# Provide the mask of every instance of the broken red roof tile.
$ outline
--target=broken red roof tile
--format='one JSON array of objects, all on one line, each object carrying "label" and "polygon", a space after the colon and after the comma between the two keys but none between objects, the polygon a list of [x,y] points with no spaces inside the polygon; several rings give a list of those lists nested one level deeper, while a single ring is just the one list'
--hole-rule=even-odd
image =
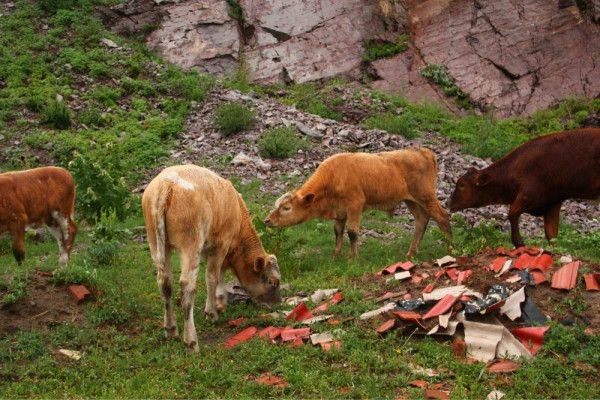
[{"label": "broken red roof tile", "polygon": [[415,274],[415,275],[412,276],[411,283],[414,285],[419,285],[424,279],[423,277]]},{"label": "broken red roof tile", "polygon": [[297,338],[308,338],[310,335],[310,328],[287,329],[282,330],[280,334],[283,342],[293,340]]},{"label": "broken red roof tile", "polygon": [[302,338],[297,338],[290,342],[289,341],[289,346],[292,347],[298,347],[303,345],[304,343]]},{"label": "broken red roof tile", "polygon": [[337,319],[330,319],[326,322],[329,324],[334,325],[340,325],[341,323],[341,321]]},{"label": "broken red roof tile", "polygon": [[565,289],[569,290],[574,288],[576,284],[577,279],[578,269],[580,265],[580,261],[575,261],[565,265],[556,272],[554,274],[552,277],[552,282],[551,287],[555,289]]},{"label": "broken red roof tile", "polygon": [[265,372],[259,377],[255,378],[255,382],[262,383],[267,385],[274,386],[279,388],[288,386],[289,384],[286,380],[273,374],[269,372]]},{"label": "broken red roof tile", "polygon": [[42,277],[51,277],[53,276],[53,272],[49,272],[37,270],[35,270],[34,274],[35,274]]},{"label": "broken red roof tile", "polygon": [[446,271],[444,270],[438,270],[440,271],[436,271],[434,275],[435,279],[438,279],[446,273]]},{"label": "broken red roof tile", "polygon": [[385,292],[383,295],[379,296],[376,300],[377,303],[387,300],[400,297],[404,295],[404,292]]},{"label": "broken red roof tile", "polygon": [[587,291],[599,291],[600,287],[594,275],[595,274],[587,274],[583,276],[585,281]]},{"label": "broken red roof tile", "polygon": [[394,327],[396,323],[396,320],[394,319],[390,319],[386,321],[376,329],[376,332],[380,334],[382,334],[386,332]]},{"label": "broken red roof tile", "polygon": [[430,274],[425,272],[426,273],[422,273],[421,276],[423,279],[426,279],[430,277]]},{"label": "broken red roof tile", "polygon": [[310,311],[305,304],[306,303],[301,303],[295,308],[290,313],[286,318],[287,320],[302,321],[311,318],[315,317],[314,316]]},{"label": "broken red roof tile", "polygon": [[503,360],[498,360],[493,362],[489,364],[486,368],[489,372],[496,373],[504,373],[513,372],[517,370],[520,366],[519,364],[511,360],[505,359],[501,359]]},{"label": "broken red roof tile", "polygon": [[539,256],[535,257],[527,253],[525,253],[518,258],[513,264],[513,268],[514,267],[518,269],[528,268],[531,270],[538,269],[542,271],[547,271],[551,267],[554,262],[552,258],[549,254],[543,254]]},{"label": "broken red roof tile", "polygon": [[423,389],[427,387],[428,386],[428,382],[424,380],[414,380],[408,383],[410,385],[414,387],[423,388]]},{"label": "broken red roof tile", "polygon": [[240,318],[228,321],[227,323],[228,325],[237,326],[243,324],[246,319],[245,317],[240,317]]},{"label": "broken red roof tile", "polygon": [[333,349],[339,349],[342,347],[342,343],[340,341],[336,340],[335,340],[331,342],[325,342],[319,343],[321,347],[324,351],[329,351]]},{"label": "broken red roof tile", "polygon": [[533,355],[535,355],[541,346],[543,342],[543,337],[546,331],[551,328],[548,326],[543,327],[532,327],[520,328],[512,329],[511,331],[521,342],[529,351]]},{"label": "broken red roof tile", "polygon": [[537,286],[538,285],[547,281],[546,275],[542,272],[538,271],[531,271],[530,274]]},{"label": "broken red roof tile", "polygon": [[458,273],[456,268],[452,268],[445,270],[446,273],[451,280],[456,281],[458,277]]},{"label": "broken red roof tile", "polygon": [[331,299],[325,302],[313,310],[315,313],[324,311],[328,309],[330,305],[336,304],[342,301],[343,300],[343,296],[341,292],[338,292],[333,295]]},{"label": "broken red roof tile", "polygon": [[257,334],[257,328],[252,326],[245,329],[233,336],[226,340],[224,344],[226,348],[232,348],[238,344],[249,340]]},{"label": "broken red roof tile", "polygon": [[463,339],[457,338],[456,338],[453,343],[453,354],[456,356],[464,356],[466,355],[467,347],[466,343]]},{"label": "broken red roof tile", "polygon": [[436,303],[422,318],[426,319],[441,315],[448,311],[453,305],[456,301],[459,296],[455,296],[450,294],[445,296]]},{"label": "broken red roof tile", "polygon": [[404,262],[399,262],[389,266],[376,273],[376,275],[383,275],[394,274],[399,269],[403,269],[401,270],[407,271],[414,267],[415,266],[411,261],[408,261]]},{"label": "broken red roof tile", "polygon": [[449,394],[449,392],[437,390],[429,389],[428,389],[424,391],[424,396],[426,400],[432,399],[443,400],[448,400],[450,399]]},{"label": "broken red roof tile", "polygon": [[459,271],[458,274],[457,281],[457,285],[460,285],[465,281],[473,274],[473,270],[472,270],[468,269],[470,270]]},{"label": "broken red roof tile", "polygon": [[83,285],[69,285],[68,290],[69,294],[74,298],[77,304],[80,304],[86,300],[91,297],[91,294],[87,287]]},{"label": "broken red roof tile", "polygon": [[428,285],[427,285],[423,291],[423,293],[428,293],[432,292],[433,288],[434,288],[434,284],[432,283]]},{"label": "broken red roof tile", "polygon": [[412,294],[408,293],[404,295],[403,298],[404,299],[410,299],[412,298]]},{"label": "broken red roof tile", "polygon": [[274,339],[278,337],[284,328],[278,328],[273,326],[269,326],[265,328],[258,332],[258,336],[262,338],[267,337],[271,339]]},{"label": "broken red roof tile", "polygon": [[508,259],[507,257],[498,257],[492,261],[492,264],[488,267],[492,270],[496,273],[497,273],[501,270],[505,263]]}]

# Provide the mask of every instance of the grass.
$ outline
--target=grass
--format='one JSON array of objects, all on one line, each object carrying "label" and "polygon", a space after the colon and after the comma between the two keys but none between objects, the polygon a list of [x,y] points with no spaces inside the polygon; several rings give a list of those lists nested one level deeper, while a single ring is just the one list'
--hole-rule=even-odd
[{"label": "grass", "polygon": [[[409,386],[408,382],[425,377],[412,372],[408,366],[413,363],[426,368],[443,369],[441,376],[424,379],[450,384],[453,398],[484,398],[495,386],[509,397],[561,397],[594,398],[600,395],[592,373],[574,368],[575,360],[598,366],[599,341],[576,328],[553,327],[540,355],[525,363],[507,382],[483,371],[483,364],[462,364],[452,356],[451,342],[403,336],[393,333],[382,339],[368,327],[355,321],[345,323],[338,334],[343,343],[342,350],[329,353],[308,345],[298,348],[275,346],[256,339],[229,351],[220,345],[224,339],[242,329],[229,326],[224,322],[241,316],[254,317],[266,312],[254,305],[231,305],[218,323],[212,324],[202,317],[206,292],[203,272],[199,276],[195,318],[200,340],[200,354],[187,355],[180,341],[165,342],[161,329],[162,308],[147,244],[125,239],[116,259],[104,264],[94,262],[87,250],[98,239],[120,237],[122,231],[132,231],[143,222],[136,216],[123,222],[104,216],[104,222],[94,230],[82,230],[70,266],[53,277],[57,284],[80,282],[90,285],[98,295],[97,301],[83,306],[86,314],[84,321],[77,324],[65,323],[37,331],[20,331],[0,339],[0,389],[5,397],[248,397],[306,398],[311,397],[388,398],[400,395],[420,398],[423,392]],[[389,242],[362,236],[359,258],[353,262],[331,258],[334,244],[331,222],[313,221],[284,230],[271,230],[256,222],[257,227],[267,249],[277,253],[284,280],[292,285],[292,292],[337,286],[345,293],[345,301],[330,308],[336,314],[354,317],[376,305],[363,299],[361,292],[369,287],[356,287],[354,279],[398,260],[410,243],[410,233],[398,228],[383,212],[365,213],[364,229],[383,229],[396,233]],[[56,269],[57,245],[49,238],[41,243],[27,243],[28,256],[21,267],[15,266],[6,241],[0,247],[0,276],[27,276],[33,269],[50,270]],[[274,200],[274,196],[260,192],[259,180],[244,185],[236,184],[257,221],[264,216]],[[466,236],[467,226],[454,223],[460,249],[474,251],[486,245],[508,245],[508,234],[501,234],[488,227],[481,228],[487,241],[474,243]],[[433,226],[426,232],[419,260],[425,260],[445,255],[447,250],[437,242],[443,235]],[[279,389],[257,384],[248,378],[268,371],[283,377],[291,384],[286,388]],[[559,237],[558,246],[565,246],[572,254],[600,259],[596,249],[571,247],[572,234],[567,231]],[[54,353],[59,347],[81,351],[84,355],[81,361],[69,360]],[[179,261],[174,257],[175,282],[178,286]],[[315,331],[331,330],[328,325],[316,325]],[[181,330],[181,311],[176,307]],[[532,242],[541,244],[541,237]]]},{"label": "grass", "polygon": [[290,157],[295,154],[300,150],[308,147],[307,141],[299,135],[295,127],[276,127],[263,133],[257,143],[261,156],[269,158],[278,158],[282,159]]},{"label": "grass", "polygon": [[382,42],[368,43],[365,47],[366,51],[362,61],[369,62],[374,61],[378,59],[391,57],[402,52],[406,51],[408,47],[406,43],[408,39],[408,35],[400,35],[395,42],[388,42],[380,43]]},{"label": "grass", "polygon": [[254,112],[241,103],[233,102],[218,105],[213,118],[213,126],[221,132],[225,137],[251,128],[256,123],[256,116]]},{"label": "grass", "polygon": [[398,115],[388,112],[386,113],[382,113],[376,114],[366,119],[363,123],[364,127],[371,129],[381,129],[394,134],[398,134],[409,139],[419,136],[419,132],[416,128],[416,124],[411,114],[406,114]]}]

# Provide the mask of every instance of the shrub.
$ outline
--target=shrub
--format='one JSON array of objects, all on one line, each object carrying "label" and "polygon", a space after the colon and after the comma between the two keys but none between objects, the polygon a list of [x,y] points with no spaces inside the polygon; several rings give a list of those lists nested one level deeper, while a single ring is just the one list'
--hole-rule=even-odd
[{"label": "shrub", "polygon": [[67,129],[71,127],[71,114],[67,106],[62,102],[52,101],[44,108],[41,122],[53,128],[62,130]]},{"label": "shrub", "polygon": [[364,126],[370,129],[379,129],[387,131],[389,133],[398,134],[410,139],[418,136],[419,134],[416,128],[416,123],[411,115],[407,113],[404,113],[400,115],[396,115],[391,113],[380,113],[367,118],[364,122]]},{"label": "shrub", "polygon": [[437,64],[429,64],[420,70],[421,75],[436,83],[441,86],[443,91],[447,96],[454,97],[458,99],[467,99],[468,96],[456,85],[445,66]]},{"label": "shrub", "polygon": [[388,43],[380,43],[370,44],[366,46],[366,53],[363,59],[366,62],[371,62],[378,59],[390,57],[399,53],[404,52],[408,48],[406,42],[408,38],[407,35],[400,35],[396,41],[397,42]]},{"label": "shrub", "polygon": [[83,284],[96,287],[98,284],[98,277],[97,270],[89,267],[85,262],[82,264],[71,264],[67,267],[63,267],[55,270],[51,279],[54,284]]},{"label": "shrub", "polygon": [[263,157],[274,158],[286,158],[296,154],[299,150],[307,147],[307,143],[303,138],[299,136],[295,128],[291,127],[276,127],[264,133],[258,142],[258,146],[260,153]]},{"label": "shrub", "polygon": [[88,127],[95,126],[104,126],[108,124],[108,120],[97,107],[92,106],[85,109],[78,113],[77,118],[79,122],[88,126]]},{"label": "shrub", "polygon": [[233,102],[220,105],[216,110],[213,119],[213,126],[220,131],[223,135],[227,136],[247,129],[255,125],[256,120],[255,113],[242,104]]},{"label": "shrub", "polygon": [[78,212],[88,221],[93,221],[97,219],[105,212],[114,211],[119,220],[123,220],[126,216],[129,208],[130,194],[126,186],[123,178],[118,179],[110,175],[108,171],[85,156],[77,154],[73,160],[69,163],[69,169],[74,176],[77,188],[77,192],[76,199]]}]

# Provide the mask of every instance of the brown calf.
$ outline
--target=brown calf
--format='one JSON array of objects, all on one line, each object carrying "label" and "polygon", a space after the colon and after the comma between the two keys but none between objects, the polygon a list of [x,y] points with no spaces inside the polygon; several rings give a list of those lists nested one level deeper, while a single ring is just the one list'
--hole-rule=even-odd
[{"label": "brown calf", "polygon": [[207,296],[205,314],[215,321],[225,308],[227,302],[223,279],[226,268],[231,267],[241,284],[256,301],[266,303],[279,302],[280,273],[276,257],[266,253],[256,232],[244,202],[231,183],[207,169],[191,165],[168,167],[150,182],[142,197],[143,211],[152,258],[157,269],[157,281],[165,306],[164,324],[166,338],[179,336],[172,303],[173,276],[170,265],[171,250],[178,250],[181,266],[180,285],[184,322],[184,343],[189,350],[198,351],[197,336],[193,318],[194,301],[200,257],[205,258],[207,263],[206,272]]},{"label": "brown calf", "polygon": [[67,170],[55,167],[44,167],[29,170],[10,172],[0,174],[0,233],[11,232],[13,255],[20,265],[25,256],[24,242],[25,238],[25,230],[27,226],[45,224],[58,242],[60,251],[59,263],[67,264],[77,228],[72,219],[75,191],[73,178]]},{"label": "brown calf", "polygon": [[285,194],[277,200],[274,208],[264,222],[271,227],[284,227],[297,224],[315,218],[334,219],[334,231],[336,240],[335,255],[340,255],[345,226],[348,222],[348,234],[351,245],[349,258],[356,256],[358,247],[357,240],[362,212],[367,208],[376,208],[388,211],[391,215],[394,210],[403,200],[415,218],[415,229],[412,243],[406,256],[410,257],[416,253],[430,218],[434,219],[450,239],[451,230],[447,213],[440,205],[436,197],[437,164],[434,153],[427,149],[423,148],[418,150],[402,150],[371,154],[365,153],[343,153],[335,155],[322,162],[315,172],[300,189]]},{"label": "brown calf", "polygon": [[472,168],[458,180],[450,201],[450,209],[454,211],[493,204],[510,204],[508,217],[511,225],[511,236],[513,244],[518,247],[524,245],[519,230],[519,218],[522,213],[528,213],[535,216],[543,216],[546,238],[550,241],[558,235],[560,209],[563,201],[570,198],[593,199],[600,197],[600,129],[579,129],[540,137],[525,143],[484,169],[478,170]]}]

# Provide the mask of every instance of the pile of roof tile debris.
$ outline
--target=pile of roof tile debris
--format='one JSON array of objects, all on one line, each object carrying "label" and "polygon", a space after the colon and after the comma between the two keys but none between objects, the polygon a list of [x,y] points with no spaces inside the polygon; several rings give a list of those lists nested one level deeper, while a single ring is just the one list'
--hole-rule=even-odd
[{"label": "pile of roof tile debris", "polygon": [[[422,263],[419,268],[411,262],[396,263],[375,274],[386,279],[386,284],[399,282],[394,289],[406,286],[413,294],[406,291],[386,292],[375,299],[383,306],[360,315],[360,320],[368,320],[381,315],[386,319],[376,330],[380,335],[397,328],[404,334],[445,335],[455,338],[455,347],[466,347],[466,357],[487,363],[497,358],[512,357],[532,358],[542,344],[544,333],[549,329],[548,318],[536,305],[527,292],[539,285],[549,285],[556,290],[570,290],[576,287],[580,261],[574,261],[569,257],[561,257],[557,266],[551,254],[538,248],[524,247],[512,251],[486,249],[475,258],[445,256],[434,263]],[[586,274],[584,278],[587,291],[599,290],[600,274]],[[477,277],[480,285],[485,282],[486,292],[477,292],[468,286]],[[486,260],[483,266],[481,260]]]}]

